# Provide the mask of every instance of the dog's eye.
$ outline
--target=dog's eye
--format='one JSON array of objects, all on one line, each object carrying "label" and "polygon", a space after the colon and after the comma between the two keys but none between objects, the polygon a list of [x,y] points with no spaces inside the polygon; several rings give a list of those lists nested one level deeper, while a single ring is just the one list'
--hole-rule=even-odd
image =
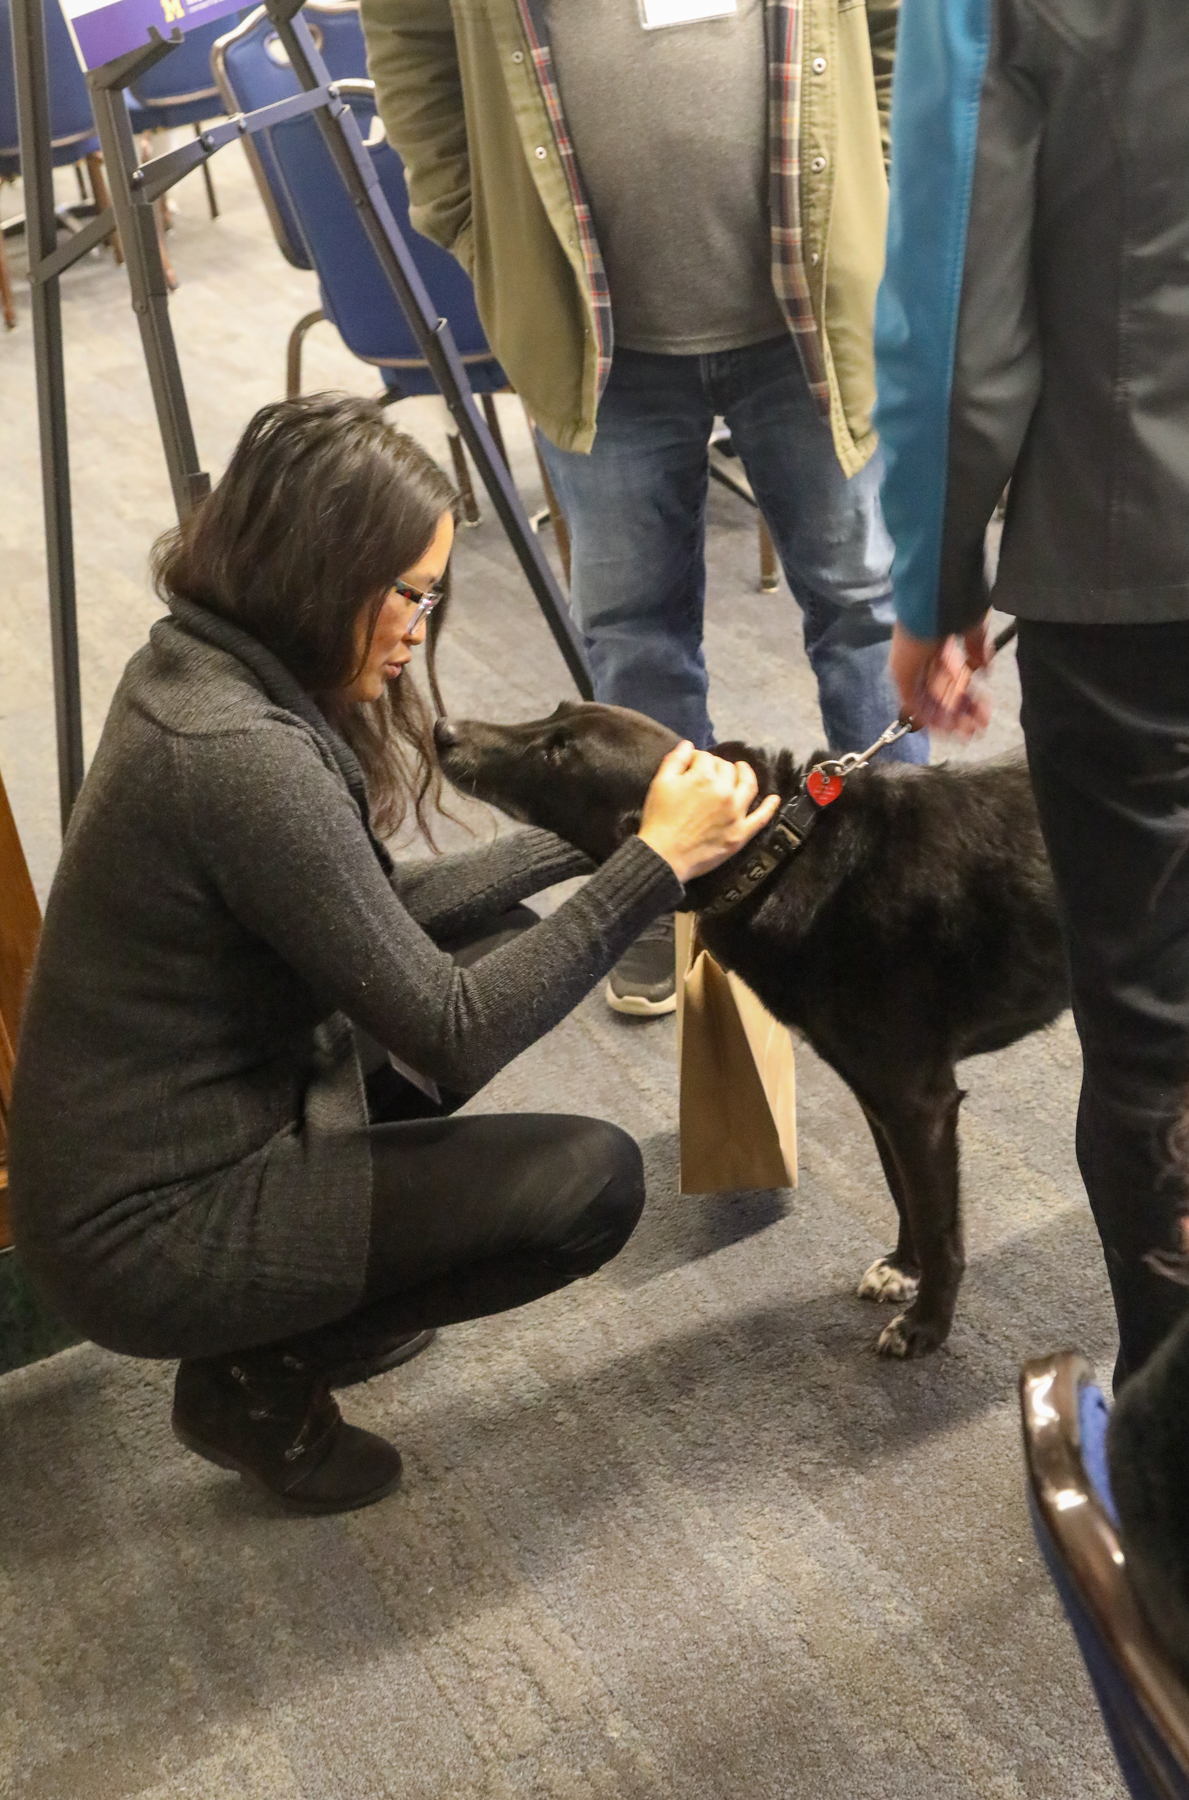
[{"label": "dog's eye", "polygon": [[545,745],[545,752],[546,760],[553,763],[558,762],[572,741],[571,733],[563,730],[555,730],[548,738]]}]

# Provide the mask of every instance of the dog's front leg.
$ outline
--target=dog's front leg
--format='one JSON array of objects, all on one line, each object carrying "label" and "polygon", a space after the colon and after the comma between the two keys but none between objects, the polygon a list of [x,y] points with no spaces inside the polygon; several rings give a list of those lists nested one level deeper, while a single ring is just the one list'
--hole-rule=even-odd
[{"label": "dog's front leg", "polygon": [[902,1358],[924,1355],[944,1342],[950,1330],[965,1263],[960,1216],[957,1132],[958,1112],[963,1095],[949,1074],[948,1085],[910,1098],[899,1097],[892,1106],[880,1110],[881,1123],[902,1182],[900,1201],[921,1274],[916,1300],[884,1329],[877,1343],[880,1354]]},{"label": "dog's front leg", "polygon": [[918,1292],[920,1269],[907,1211],[904,1181],[887,1134],[876,1113],[866,1101],[860,1100],[873,1136],[891,1195],[896,1205],[899,1224],[897,1246],[889,1256],[878,1258],[865,1272],[857,1288],[858,1297],[880,1303],[904,1305],[912,1301]]}]

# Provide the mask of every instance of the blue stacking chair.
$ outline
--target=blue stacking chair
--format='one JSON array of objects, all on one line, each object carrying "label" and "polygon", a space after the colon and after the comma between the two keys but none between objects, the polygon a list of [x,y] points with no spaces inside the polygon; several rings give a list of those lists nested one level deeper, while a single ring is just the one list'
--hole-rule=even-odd
[{"label": "blue stacking chair", "polygon": [[[109,202],[87,86],[60,5],[54,0],[44,8],[53,166],[88,163],[95,205],[101,211]],[[20,172],[19,144],[9,0],[0,0],[0,182],[16,180]],[[6,325],[11,329],[17,321],[0,233],[0,296]],[[59,208],[61,222],[72,229],[71,208]]]},{"label": "blue stacking chair", "polygon": [[[289,342],[287,391],[291,397],[301,392],[301,347],[307,330],[322,318],[330,319],[353,354],[379,370],[389,400],[436,392],[436,383],[390,286],[313,117],[307,115],[245,140],[278,244],[290,263],[317,271],[322,308],[297,322]],[[351,105],[386,197],[439,315],[447,318],[474,391],[482,396],[492,436],[503,450],[492,394],[508,387],[506,375],[490,351],[476,310],[471,282],[454,258],[411,228],[403,164],[386,139],[375,105],[374,85],[366,76],[366,51],[357,6],[349,0],[311,0],[302,10],[341,96]],[[217,43],[211,62],[229,110],[249,111],[298,91],[299,85],[263,7]],[[460,439],[451,432],[450,447],[468,521],[475,522],[478,513]]]},{"label": "blue stacking chair", "polygon": [[[204,121],[224,116],[225,106],[212,74],[211,50],[225,29],[226,20],[222,18],[209,24],[196,26],[187,32],[180,46],[133,81],[128,95],[130,119],[135,133],[153,132],[191,125],[198,136]],[[211,218],[218,217],[218,207],[209,164],[202,164]]]},{"label": "blue stacking chair", "polygon": [[[211,51],[211,69],[227,113],[247,112],[292,96],[299,88],[285,49],[263,6],[248,13],[239,25],[216,40]],[[356,0],[307,0],[302,15],[333,79],[366,77],[366,53]],[[260,134],[251,134],[242,141],[280,251],[293,266],[306,271],[313,267],[267,139]]]},{"label": "blue stacking chair", "polygon": [[1189,1800],[1189,1687],[1148,1626],[1128,1580],[1104,1454],[1108,1410],[1086,1358],[1067,1352],[1028,1362],[1021,1373],[1020,1394],[1031,1516],[1037,1540],[1085,1661],[1120,1769],[1133,1800]]},{"label": "blue stacking chair", "polygon": [[[388,385],[403,396],[437,391],[411,328],[399,306],[313,117],[306,115],[273,128],[268,134],[277,166],[320,284],[324,309],[356,356],[380,368]],[[402,162],[388,144],[375,105],[373,82],[347,79],[339,83],[340,97],[350,103],[395,220],[409,244],[439,316],[448,318],[458,350],[475,391],[492,392],[507,387],[507,377],[489,349],[476,309],[471,281],[452,256],[414,231],[409,222],[407,192]]]},{"label": "blue stacking chair", "polygon": [[[379,368],[388,387],[402,396],[435,391],[435,384],[352,205],[315,121],[308,115],[247,139],[258,151],[257,176],[278,243],[290,263],[318,271],[324,315],[336,325],[352,353]],[[506,376],[490,352],[476,311],[471,283],[454,258],[411,229],[403,166],[385,137],[375,106],[373,83],[366,78],[366,53],[357,5],[314,0],[302,10],[342,97],[352,106],[387,199],[440,315],[447,318],[475,391],[491,393],[507,386]],[[219,41],[212,56],[216,77],[229,109],[249,111],[297,92],[299,86],[263,7]]]},{"label": "blue stacking chair", "polygon": [[[437,392],[436,383],[350,199],[314,119],[309,115],[275,126],[269,134],[279,174],[319,281],[323,309],[355,356],[379,368],[389,399]],[[370,80],[340,80],[339,95],[351,106],[395,220],[412,252],[438,316],[447,319],[473,390],[481,396],[492,437],[507,462],[492,395],[508,387],[507,376],[490,351],[476,310],[471,282],[454,258],[410,227],[403,164],[386,141]],[[467,523],[475,524],[479,516],[460,437],[452,431],[449,442]],[[292,371],[294,391],[299,391],[300,367]]]}]

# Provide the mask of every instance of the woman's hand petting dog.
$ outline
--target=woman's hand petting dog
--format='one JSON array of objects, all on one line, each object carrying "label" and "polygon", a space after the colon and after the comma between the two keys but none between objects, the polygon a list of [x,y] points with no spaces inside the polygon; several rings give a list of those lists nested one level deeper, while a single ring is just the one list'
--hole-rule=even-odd
[{"label": "woman's hand petting dog", "polygon": [[770,795],[750,812],[759,788],[755,772],[747,762],[731,763],[696,748],[685,740],[666,755],[650,785],[643,808],[638,835],[670,864],[682,885],[713,870],[734,855],[773,819],[781,804],[779,793]]}]

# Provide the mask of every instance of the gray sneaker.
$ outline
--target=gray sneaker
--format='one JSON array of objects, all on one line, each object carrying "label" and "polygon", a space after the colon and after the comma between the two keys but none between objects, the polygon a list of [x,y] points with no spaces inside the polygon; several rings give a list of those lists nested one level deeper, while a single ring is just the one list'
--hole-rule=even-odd
[{"label": "gray sneaker", "polygon": [[634,1016],[659,1016],[676,1011],[676,982],[674,916],[668,913],[650,924],[614,967],[608,980],[606,995],[609,1006],[615,1011]]}]

